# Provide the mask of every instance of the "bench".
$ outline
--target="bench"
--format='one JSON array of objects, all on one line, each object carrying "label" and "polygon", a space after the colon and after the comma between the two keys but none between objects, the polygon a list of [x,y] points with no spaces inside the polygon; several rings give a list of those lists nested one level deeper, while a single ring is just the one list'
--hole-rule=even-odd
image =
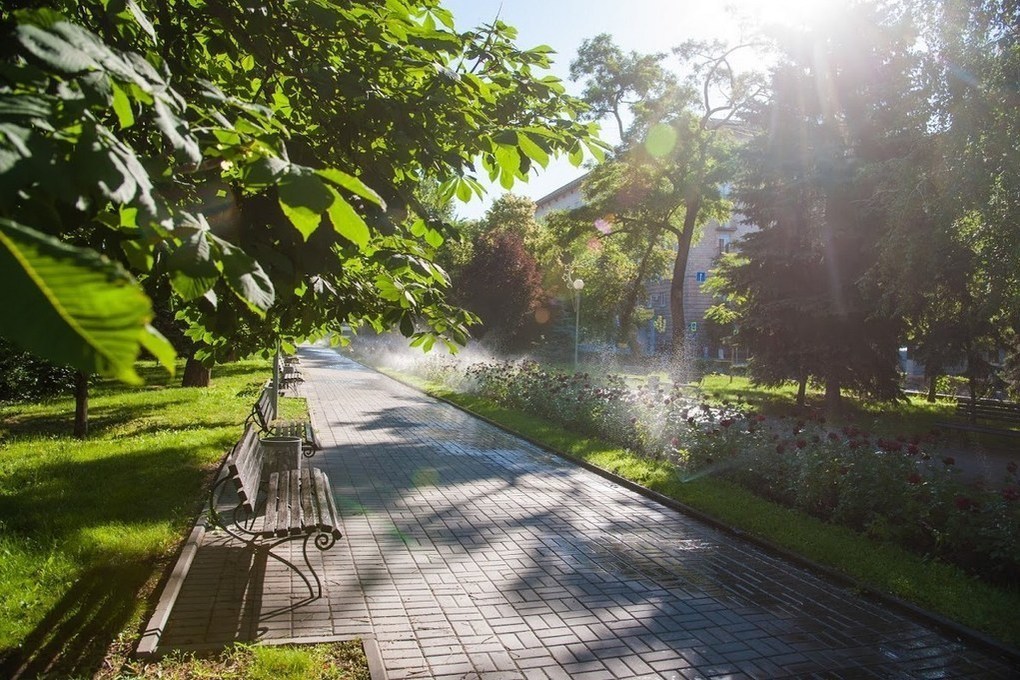
[{"label": "bench", "polygon": [[268,384],[263,390],[259,398],[254,404],[251,412],[245,422],[246,426],[253,423],[261,433],[274,436],[286,436],[297,437],[302,440],[302,452],[304,456],[310,457],[323,448],[310,422],[303,420],[277,420],[272,397],[272,385]]},{"label": "bench", "polygon": [[281,368],[281,388],[288,388],[304,381],[300,372],[299,367],[300,362],[297,355],[289,355],[283,357],[283,362]]},{"label": "bench", "polygon": [[[240,440],[228,455],[219,477],[210,494],[210,523],[250,546],[259,546],[270,556],[291,568],[305,581],[312,601],[322,596],[321,580],[312,565],[308,553],[310,542],[322,552],[331,548],[342,535],[339,516],[328,478],[323,471],[303,465],[296,454],[292,460],[269,455],[260,442],[257,429],[249,424]],[[315,587],[297,567],[271,551],[279,545],[293,540],[302,540],[304,561],[315,582]],[[235,507],[221,514],[217,507],[222,489],[229,484],[235,491],[239,502]]]},{"label": "bench", "polygon": [[[980,399],[972,400],[968,398],[958,397],[954,414],[964,422],[951,422],[939,423],[940,426],[955,429],[999,435],[1020,437],[1020,404],[1011,402],[989,399]],[[987,422],[1003,424],[1007,427],[997,427],[978,424],[978,420]]]}]

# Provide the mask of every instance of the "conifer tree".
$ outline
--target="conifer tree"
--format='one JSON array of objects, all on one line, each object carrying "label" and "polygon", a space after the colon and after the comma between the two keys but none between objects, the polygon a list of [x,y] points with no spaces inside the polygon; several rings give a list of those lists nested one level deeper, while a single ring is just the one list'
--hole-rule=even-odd
[{"label": "conifer tree", "polygon": [[867,282],[888,217],[876,197],[899,160],[906,156],[917,131],[897,103],[909,89],[910,38],[901,24],[872,7],[858,3],[828,17],[828,22],[782,39],[783,59],[772,74],[772,99],[758,111],[758,124],[763,132],[742,151],[743,169],[735,194],[743,214],[761,230],[746,237],[741,245],[743,259],[726,269],[723,290],[741,299],[738,338],[752,350],[751,377],[763,384],[812,379],[824,385],[829,408],[837,409],[843,388],[890,400],[899,394],[896,357],[899,324],[895,315],[878,312],[876,288]]}]

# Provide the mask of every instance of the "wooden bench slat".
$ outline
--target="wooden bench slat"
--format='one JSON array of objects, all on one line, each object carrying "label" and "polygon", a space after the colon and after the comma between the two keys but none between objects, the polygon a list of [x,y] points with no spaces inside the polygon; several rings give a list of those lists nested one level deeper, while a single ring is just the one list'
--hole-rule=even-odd
[{"label": "wooden bench slat", "polygon": [[231,453],[228,459],[228,472],[233,478],[235,490],[248,512],[254,513],[257,491],[248,491],[258,489],[261,466],[261,448],[258,443],[258,437],[253,427],[249,426],[245,431],[241,440]]},{"label": "wooden bench slat", "polygon": [[300,469],[294,469],[289,472],[289,481],[290,491],[288,507],[289,517],[289,523],[287,529],[287,533],[292,534],[298,534],[303,533],[303,516],[301,504]]},{"label": "wooden bench slat", "polygon": [[312,533],[318,525],[318,519],[314,499],[314,494],[310,492],[314,487],[312,481],[312,476],[308,466],[303,466],[301,470],[301,480],[302,488],[305,490],[301,498],[302,511],[304,524],[303,529],[306,533]]},{"label": "wooden bench slat", "polygon": [[318,480],[317,470],[313,469],[311,472],[310,487],[311,492],[310,497],[314,505],[315,511],[315,529],[320,531],[325,524],[328,516],[326,512],[325,501]]},{"label": "wooden bench slat", "polygon": [[276,535],[281,537],[289,535],[294,519],[292,515],[292,508],[293,498],[292,493],[294,490],[291,484],[291,471],[281,472],[281,491],[280,522],[276,530]]},{"label": "wooden bench slat", "polygon": [[265,507],[262,521],[262,525],[257,532],[268,535],[274,534],[279,522],[279,473],[275,472],[270,474],[266,497]]},{"label": "wooden bench slat", "polygon": [[306,456],[310,456],[314,452],[323,449],[309,420],[279,420],[276,413],[272,411],[271,385],[267,385],[253,407],[252,412],[249,418],[262,432],[283,436],[295,436],[302,439],[302,449]]},{"label": "wooden bench slat", "polygon": [[316,495],[322,503],[320,511],[320,521],[319,528],[324,531],[332,532],[338,539],[340,535],[338,528],[339,518],[332,492],[328,479],[323,471],[317,468],[314,469],[315,485],[318,492]]}]

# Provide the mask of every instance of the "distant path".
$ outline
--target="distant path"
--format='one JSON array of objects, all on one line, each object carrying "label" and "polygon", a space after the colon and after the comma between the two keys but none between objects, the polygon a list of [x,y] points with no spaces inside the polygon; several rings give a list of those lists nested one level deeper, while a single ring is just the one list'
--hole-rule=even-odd
[{"label": "distant path", "polygon": [[[327,598],[290,615],[257,622],[263,637],[370,634],[379,641],[387,671],[394,678],[692,678],[696,677],[1007,678],[1018,676],[1005,662],[946,637],[764,552],[648,500],[489,425],[325,349],[301,349],[304,393],[325,449],[312,463],[327,468],[344,516],[345,538],[325,556]],[[201,583],[216,592],[215,573],[221,574],[217,593],[192,587],[191,606],[232,597],[251,601],[251,592],[210,558]],[[264,610],[301,594],[298,581],[271,561],[265,579]],[[209,636],[238,626],[248,606],[238,603],[227,626],[212,616],[205,633],[179,626],[178,637]]]}]

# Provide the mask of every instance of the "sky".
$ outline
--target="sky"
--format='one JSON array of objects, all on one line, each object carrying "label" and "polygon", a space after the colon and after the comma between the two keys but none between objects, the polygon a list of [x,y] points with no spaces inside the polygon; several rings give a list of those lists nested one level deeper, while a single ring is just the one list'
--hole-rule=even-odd
[{"label": "sky", "polygon": [[[569,81],[569,66],[582,42],[601,33],[609,33],[623,50],[647,53],[666,51],[688,39],[723,39],[735,43],[749,34],[748,27],[763,21],[789,21],[791,16],[808,10],[811,0],[634,0],[447,0],[442,4],[453,12],[458,30],[464,30],[488,23],[497,17],[518,29],[517,45],[525,49],[545,44],[554,49],[552,73],[562,79],[569,93],[580,96],[582,85]],[[544,196],[583,174],[585,169],[572,167],[564,157],[550,163],[548,168],[532,176],[527,184],[516,183],[512,192],[534,199]],[[468,204],[457,204],[457,215],[467,218],[481,218],[488,205],[502,194],[502,187],[490,186],[485,201],[474,200]],[[616,144],[615,125],[607,122],[602,125],[604,140]],[[477,177],[485,181],[484,172]]]}]

